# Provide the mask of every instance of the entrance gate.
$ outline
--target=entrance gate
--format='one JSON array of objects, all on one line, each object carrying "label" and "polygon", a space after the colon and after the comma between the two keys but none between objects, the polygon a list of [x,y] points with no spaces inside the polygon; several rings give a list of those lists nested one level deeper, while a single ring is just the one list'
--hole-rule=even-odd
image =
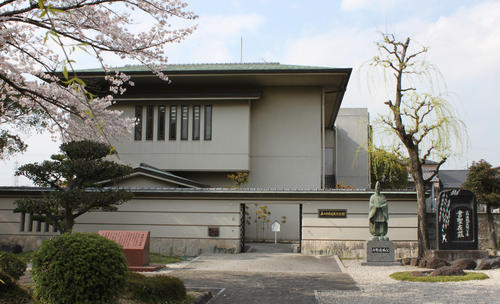
[{"label": "entrance gate", "polygon": [[[245,252],[248,247],[254,248],[256,244],[261,243],[270,245],[274,239],[270,240],[268,239],[264,240],[249,238],[249,244],[246,239],[248,221],[247,216],[251,216],[255,214],[250,209],[245,203],[240,203],[239,222],[240,253]],[[297,233],[295,238],[286,240],[281,244],[290,244],[290,245],[294,252],[301,253],[302,247],[302,239],[303,235],[302,231],[303,211],[303,204],[285,204],[288,205],[292,205],[296,208],[295,215],[297,216],[295,219],[296,226],[294,226],[296,232]],[[260,232],[260,227],[254,227],[253,225],[256,225],[254,221],[252,221],[252,229],[259,229]],[[274,204],[270,203],[269,205],[279,206],[280,205],[286,205],[284,204]],[[289,222],[290,218],[283,217]],[[252,230],[247,231],[252,234],[253,230]]]}]

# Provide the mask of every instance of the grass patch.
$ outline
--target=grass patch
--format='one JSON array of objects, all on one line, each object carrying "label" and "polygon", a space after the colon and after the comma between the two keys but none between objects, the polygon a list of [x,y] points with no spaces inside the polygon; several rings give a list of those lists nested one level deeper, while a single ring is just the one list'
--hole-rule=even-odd
[{"label": "grass patch", "polygon": [[409,271],[404,272],[399,272],[393,273],[389,276],[396,280],[404,281],[417,282],[452,282],[474,280],[482,280],[490,278],[484,273],[466,272],[466,276],[423,276],[419,277],[411,275]]},{"label": "grass patch", "polygon": [[176,263],[184,260],[183,258],[176,256],[168,256],[157,253],[150,253],[150,264],[165,264]]}]

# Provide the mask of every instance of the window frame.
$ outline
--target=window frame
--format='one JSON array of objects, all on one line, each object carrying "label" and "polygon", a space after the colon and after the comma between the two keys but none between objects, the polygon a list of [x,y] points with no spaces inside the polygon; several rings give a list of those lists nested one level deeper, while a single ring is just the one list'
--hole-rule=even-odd
[{"label": "window frame", "polygon": [[209,141],[211,141],[213,136],[213,126],[212,122],[213,116],[213,106],[211,105],[205,105],[204,108],[204,140]]},{"label": "window frame", "polygon": [[160,141],[164,141],[165,139],[165,135],[166,123],[165,125],[166,119],[166,105],[160,105],[158,106],[158,110],[157,133],[157,140]]},{"label": "window frame", "polygon": [[152,141],[154,136],[154,105],[148,105],[146,108],[146,129],[145,140],[148,141]]},{"label": "window frame", "polygon": [[177,105],[170,105],[169,108],[169,140],[176,140],[177,138],[177,124],[178,116]]},{"label": "window frame", "polygon": [[189,106],[187,105],[181,105],[181,123],[180,121],[181,126],[181,130],[180,139],[183,140],[188,140],[189,138]]},{"label": "window frame", "polygon": [[201,105],[193,105],[192,118],[193,116],[192,127],[192,140],[200,140],[201,117]]},{"label": "window frame", "polygon": [[135,108],[135,116],[134,135],[134,140],[137,141],[141,141],[142,139],[142,135],[143,115],[143,109],[142,105],[136,105]]}]

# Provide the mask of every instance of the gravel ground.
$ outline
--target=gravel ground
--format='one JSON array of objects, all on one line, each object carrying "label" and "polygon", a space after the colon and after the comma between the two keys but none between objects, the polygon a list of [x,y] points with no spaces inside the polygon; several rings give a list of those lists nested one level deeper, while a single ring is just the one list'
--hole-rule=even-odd
[{"label": "gravel ground", "polygon": [[404,282],[391,279],[389,275],[394,272],[414,270],[425,270],[413,267],[405,266],[391,266],[387,267],[379,266],[361,266],[361,261],[357,260],[346,260],[344,263],[346,273],[350,274],[357,284],[360,289],[359,291],[344,291],[340,290],[330,291],[318,291],[319,300],[321,304],[332,303],[452,303],[456,304],[463,303],[500,303],[500,269],[479,271],[486,274],[491,278],[484,280],[474,280],[462,282],[434,283]]}]

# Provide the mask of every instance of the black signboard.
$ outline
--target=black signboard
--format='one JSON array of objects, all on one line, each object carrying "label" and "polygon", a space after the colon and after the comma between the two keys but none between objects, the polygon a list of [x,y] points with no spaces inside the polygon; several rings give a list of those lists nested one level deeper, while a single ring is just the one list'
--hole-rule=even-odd
[{"label": "black signboard", "polygon": [[478,250],[478,225],[476,199],[473,193],[466,190],[454,189],[441,192],[439,198],[436,217],[437,220],[438,250]]},{"label": "black signboard", "polygon": [[346,218],[347,216],[347,210],[345,209],[319,209],[318,212],[318,217],[323,218]]}]

